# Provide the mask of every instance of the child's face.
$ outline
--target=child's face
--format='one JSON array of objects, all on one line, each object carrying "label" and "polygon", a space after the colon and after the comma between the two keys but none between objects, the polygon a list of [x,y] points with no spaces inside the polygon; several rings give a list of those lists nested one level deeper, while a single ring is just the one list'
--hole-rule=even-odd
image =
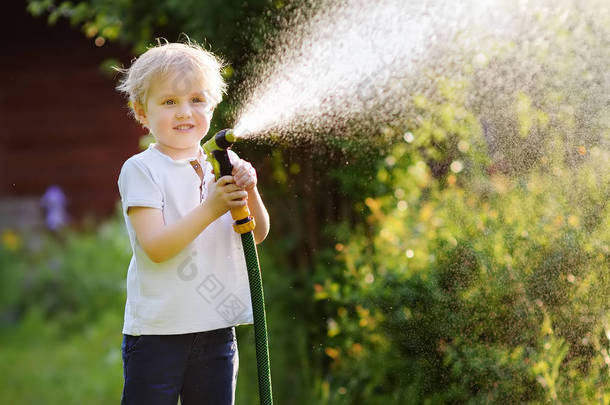
[{"label": "child's face", "polygon": [[189,153],[196,152],[202,139],[208,131],[213,111],[212,104],[202,80],[195,80],[194,75],[172,73],[161,79],[153,81],[149,89],[145,111],[140,107],[136,107],[136,113],[141,122],[151,131],[160,147],[170,152],[181,153],[179,152]]}]

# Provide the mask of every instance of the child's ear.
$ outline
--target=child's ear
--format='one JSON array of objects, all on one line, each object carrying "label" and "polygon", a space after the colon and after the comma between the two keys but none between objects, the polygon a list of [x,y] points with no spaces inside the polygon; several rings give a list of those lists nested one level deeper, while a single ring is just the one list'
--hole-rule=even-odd
[{"label": "child's ear", "polygon": [[147,124],[146,112],[143,106],[139,102],[135,101],[134,103],[133,101],[133,106],[136,119],[142,124],[140,125],[146,126]]}]

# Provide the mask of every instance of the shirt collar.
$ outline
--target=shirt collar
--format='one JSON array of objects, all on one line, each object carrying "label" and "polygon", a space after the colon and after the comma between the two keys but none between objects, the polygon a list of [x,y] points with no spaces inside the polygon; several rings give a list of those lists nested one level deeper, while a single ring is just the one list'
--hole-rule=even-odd
[{"label": "shirt collar", "polygon": [[153,152],[158,154],[167,160],[175,164],[181,165],[188,164],[190,165],[189,161],[198,160],[201,164],[205,160],[204,157],[205,156],[201,145],[199,145],[198,156],[189,157],[182,159],[174,159],[159,150],[155,147],[156,143],[151,143],[148,147],[149,150],[153,150]]}]

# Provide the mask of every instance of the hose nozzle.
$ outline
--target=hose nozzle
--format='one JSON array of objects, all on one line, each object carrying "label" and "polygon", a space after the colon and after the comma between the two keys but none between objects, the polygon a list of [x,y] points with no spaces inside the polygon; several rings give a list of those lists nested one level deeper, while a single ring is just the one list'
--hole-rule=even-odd
[{"label": "hose nozzle", "polygon": [[[232,129],[223,129],[217,133],[203,145],[203,149],[206,154],[208,160],[213,166],[215,176],[217,180],[222,176],[231,175],[233,167],[230,161],[227,150],[240,138],[235,135]],[[245,233],[253,230],[255,226],[255,222],[246,205],[242,207],[233,209],[231,211],[232,216],[235,221],[234,228],[237,233]]]},{"label": "hose nozzle", "polygon": [[233,129],[223,129],[217,133],[203,145],[203,148],[206,153],[210,153],[215,150],[224,150],[229,149],[238,138],[234,135]]},{"label": "hose nozzle", "polygon": [[230,148],[237,139],[232,129],[223,129],[217,133],[203,145],[203,149],[206,154],[208,161],[212,164],[216,178],[217,179],[225,175],[231,175],[232,168],[226,150]]}]

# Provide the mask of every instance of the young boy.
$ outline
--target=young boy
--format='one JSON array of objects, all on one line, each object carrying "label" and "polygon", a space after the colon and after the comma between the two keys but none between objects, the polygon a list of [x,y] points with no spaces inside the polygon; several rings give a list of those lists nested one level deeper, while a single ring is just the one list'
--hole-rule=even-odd
[{"label": "young boy", "polygon": [[124,216],[133,252],[127,275],[127,296],[123,334],[124,388],[121,404],[176,405],[179,396],[182,405],[203,404],[233,404],[238,367],[238,355],[234,325],[253,323],[247,272],[240,237],[233,229],[229,209],[247,204],[256,222],[254,237],[257,244],[266,238],[269,227],[269,217],[257,189],[256,173],[252,166],[232,152],[233,176],[225,176],[215,181],[211,166],[205,159],[200,143],[208,131],[213,111],[226,88],[220,72],[223,63],[196,44],[162,43],[150,49],[135,60],[128,69],[118,69],[124,76],[117,89],[128,94],[135,118],[153,134],[155,141],[148,149],[129,158],[122,167],[118,181]]}]

